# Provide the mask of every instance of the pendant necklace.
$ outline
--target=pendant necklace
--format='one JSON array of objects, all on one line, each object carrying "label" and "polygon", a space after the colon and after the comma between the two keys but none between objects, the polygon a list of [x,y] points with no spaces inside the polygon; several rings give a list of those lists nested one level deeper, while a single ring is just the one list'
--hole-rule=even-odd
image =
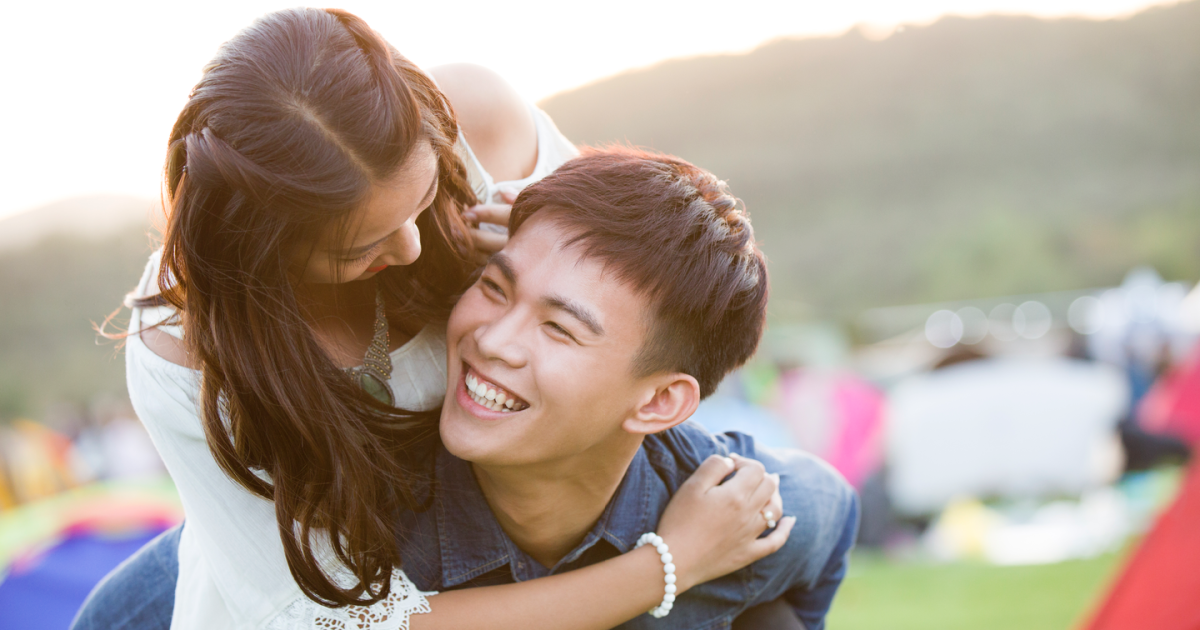
[{"label": "pendant necklace", "polygon": [[362,365],[345,369],[368,394],[387,405],[394,406],[394,395],[389,383],[393,371],[393,367],[389,351],[390,339],[382,289],[377,287],[375,303],[375,320],[373,337],[364,357]]}]

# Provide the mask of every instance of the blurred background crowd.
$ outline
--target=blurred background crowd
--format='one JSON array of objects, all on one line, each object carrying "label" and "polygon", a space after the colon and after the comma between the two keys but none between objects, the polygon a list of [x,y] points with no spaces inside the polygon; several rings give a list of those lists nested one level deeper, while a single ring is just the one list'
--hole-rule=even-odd
[{"label": "blurred background crowd", "polygon": [[[571,87],[560,78],[514,78],[579,145],[622,141],[680,155],[724,177],[747,205],[773,274],[769,329],[757,357],[700,407],[695,419],[714,431],[743,430],[772,445],[803,448],[825,458],[859,490],[864,504],[858,550],[829,622],[833,628],[1193,628],[1200,614],[1178,598],[1200,586],[1189,566],[1200,560],[1200,479],[1188,470],[1192,447],[1200,438],[1200,92],[1200,0],[1032,15],[1033,9],[997,14],[976,2],[965,12],[841,28],[833,35],[777,38],[739,52],[676,58]],[[98,338],[93,326],[118,307],[144,266],[161,212],[152,196],[121,193],[69,197],[33,207],[0,207],[0,610],[39,610],[37,625],[0,612],[0,628],[64,628],[94,582],[149,537],[183,518],[173,487],[125,396],[121,345]],[[407,54],[403,29],[363,9],[362,15]],[[584,44],[637,46],[610,32]],[[1,143],[9,165],[25,159],[12,143]],[[25,176],[10,167],[4,187],[18,189]],[[89,169],[87,159],[57,168]],[[764,11],[739,20],[769,20]]]}]

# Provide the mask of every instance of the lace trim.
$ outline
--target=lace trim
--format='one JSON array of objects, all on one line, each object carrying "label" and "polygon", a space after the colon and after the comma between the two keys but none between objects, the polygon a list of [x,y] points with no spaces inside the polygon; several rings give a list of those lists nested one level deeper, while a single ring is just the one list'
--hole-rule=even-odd
[{"label": "lace trim", "polygon": [[394,569],[391,578],[391,592],[387,598],[370,606],[350,606],[339,608],[327,608],[304,597],[298,598],[265,626],[263,630],[409,630],[409,617],[413,614],[429,613],[431,609],[425,596],[436,594],[419,591],[400,569]]}]

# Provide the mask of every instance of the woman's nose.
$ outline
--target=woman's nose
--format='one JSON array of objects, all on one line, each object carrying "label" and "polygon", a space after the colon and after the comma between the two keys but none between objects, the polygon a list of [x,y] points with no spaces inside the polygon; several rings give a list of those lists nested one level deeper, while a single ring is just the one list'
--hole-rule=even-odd
[{"label": "woman's nose", "polygon": [[410,265],[418,259],[421,252],[421,246],[419,230],[415,223],[407,223],[398,230],[388,244],[388,249],[381,258],[385,262],[390,265]]}]

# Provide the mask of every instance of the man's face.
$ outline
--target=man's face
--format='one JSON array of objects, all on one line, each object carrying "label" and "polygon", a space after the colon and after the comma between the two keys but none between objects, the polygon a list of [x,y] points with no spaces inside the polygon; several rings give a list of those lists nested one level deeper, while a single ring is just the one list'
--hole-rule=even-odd
[{"label": "man's face", "polygon": [[647,332],[646,299],[604,270],[602,262],[581,256],[580,247],[560,247],[570,236],[543,210],[525,222],[501,253],[495,255],[475,284],[461,297],[448,322],[448,389],[441,420],[441,435],[449,452],[475,464],[498,466],[542,464],[605,451],[628,436],[621,423],[635,412],[647,381],[635,376],[632,365]]}]

